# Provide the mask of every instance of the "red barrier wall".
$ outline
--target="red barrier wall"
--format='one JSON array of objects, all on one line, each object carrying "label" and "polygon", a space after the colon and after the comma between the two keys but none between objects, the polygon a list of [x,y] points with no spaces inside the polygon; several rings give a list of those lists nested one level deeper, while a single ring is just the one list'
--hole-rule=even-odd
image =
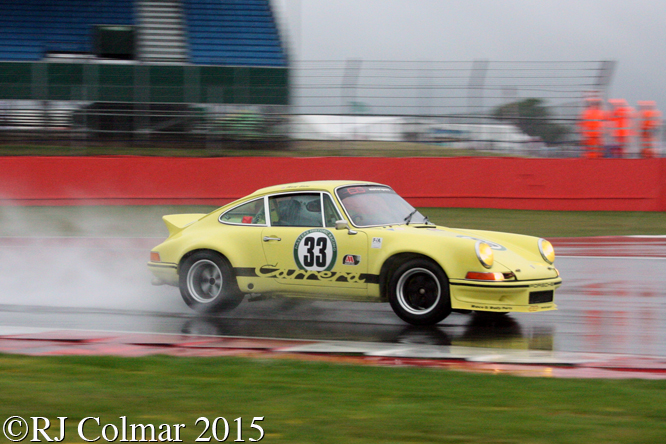
[{"label": "red barrier wall", "polygon": [[290,182],[325,179],[369,180],[389,184],[415,206],[473,207],[551,210],[666,211],[666,159],[598,159],[446,158],[276,158],[272,157],[224,158],[115,157],[0,157],[0,201],[5,205],[139,204],[190,203],[223,204],[265,186]]}]

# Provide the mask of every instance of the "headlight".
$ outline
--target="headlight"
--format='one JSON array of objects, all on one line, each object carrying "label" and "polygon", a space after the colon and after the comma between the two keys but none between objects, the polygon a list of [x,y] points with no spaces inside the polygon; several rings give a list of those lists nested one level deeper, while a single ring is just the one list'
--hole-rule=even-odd
[{"label": "headlight", "polygon": [[494,255],[492,250],[490,246],[486,243],[482,241],[477,241],[475,245],[475,249],[477,257],[481,263],[485,268],[491,268],[493,264],[494,260]]},{"label": "headlight", "polygon": [[555,254],[554,249],[551,243],[544,239],[539,239],[538,244],[539,249],[540,253],[544,260],[550,264],[553,264],[555,259]]}]

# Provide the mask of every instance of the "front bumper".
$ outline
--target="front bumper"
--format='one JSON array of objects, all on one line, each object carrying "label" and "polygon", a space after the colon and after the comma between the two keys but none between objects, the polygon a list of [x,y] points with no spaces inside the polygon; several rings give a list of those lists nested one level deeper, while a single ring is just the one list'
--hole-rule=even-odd
[{"label": "front bumper", "polygon": [[450,279],[450,286],[452,309],[499,312],[537,312],[557,309],[554,299],[555,290],[562,284],[562,279],[558,277],[549,279],[522,281],[506,281],[496,282],[461,279]]}]

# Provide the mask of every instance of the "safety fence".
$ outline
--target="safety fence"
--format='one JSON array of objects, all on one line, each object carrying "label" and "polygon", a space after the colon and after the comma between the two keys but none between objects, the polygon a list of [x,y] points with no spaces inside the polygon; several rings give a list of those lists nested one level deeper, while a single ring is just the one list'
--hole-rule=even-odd
[{"label": "safety fence", "polygon": [[0,105],[0,144],[7,146],[26,145],[52,147],[60,147],[60,154],[77,154],[89,147],[122,147],[140,149],[158,154],[160,148],[171,147],[181,148],[186,156],[188,149],[203,149],[203,155],[224,155],[231,151],[284,150],[300,152],[327,150],[327,155],[371,155],[392,150],[417,155],[480,155],[495,154],[537,157],[576,157],[581,154],[576,132],[554,143],[547,143],[539,137],[526,134],[522,128],[536,128],[546,126],[564,128],[576,126],[576,119],[526,118],[511,121],[485,116],[442,116],[290,114],[285,106],[242,107],[226,105],[151,104],[51,102],[30,104],[23,102]]},{"label": "safety fence", "polygon": [[[115,64],[98,64],[90,60],[83,62],[4,64],[0,74],[0,145],[58,147],[61,154],[79,154],[89,147],[103,148],[111,155],[119,146],[129,152],[148,154],[165,147],[183,149],[183,154],[212,155],[240,154],[250,150],[278,150],[347,155],[374,155],[374,150],[380,149],[417,155],[484,155],[488,153],[537,157],[580,157],[580,135],[578,120],[586,95],[591,91],[603,96],[613,76],[614,62],[503,62],[482,60],[463,62],[386,62],[357,60],[335,61],[294,61],[288,70]],[[638,157],[638,140],[631,141],[626,157]]]},{"label": "safety fence", "polygon": [[320,158],[250,157],[193,158],[116,156],[106,157],[43,157],[12,156],[0,158],[0,205],[31,205],[198,204],[221,205],[246,195],[261,187],[290,182],[333,179],[366,180],[388,184],[415,206],[591,211],[666,211],[666,159],[547,159],[459,157],[441,158],[324,157]]}]

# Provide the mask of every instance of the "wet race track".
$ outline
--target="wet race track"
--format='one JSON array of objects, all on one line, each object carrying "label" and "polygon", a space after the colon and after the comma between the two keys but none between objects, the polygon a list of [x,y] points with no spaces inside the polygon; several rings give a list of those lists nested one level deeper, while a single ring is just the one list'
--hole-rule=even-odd
[{"label": "wet race track", "polygon": [[558,256],[556,263],[564,281],[555,298],[559,311],[530,314],[515,314],[492,318],[454,313],[435,327],[418,328],[407,325],[394,315],[388,304],[358,303],[279,299],[245,301],[232,313],[207,317],[195,314],[182,301],[176,287],[152,287],[146,265],[149,249],[161,239],[101,238],[0,238],[0,324],[5,331],[17,328],[209,335],[224,336],[405,344],[453,345],[479,348],[623,354],[666,357],[666,238],[600,238],[589,240],[554,240]]}]

